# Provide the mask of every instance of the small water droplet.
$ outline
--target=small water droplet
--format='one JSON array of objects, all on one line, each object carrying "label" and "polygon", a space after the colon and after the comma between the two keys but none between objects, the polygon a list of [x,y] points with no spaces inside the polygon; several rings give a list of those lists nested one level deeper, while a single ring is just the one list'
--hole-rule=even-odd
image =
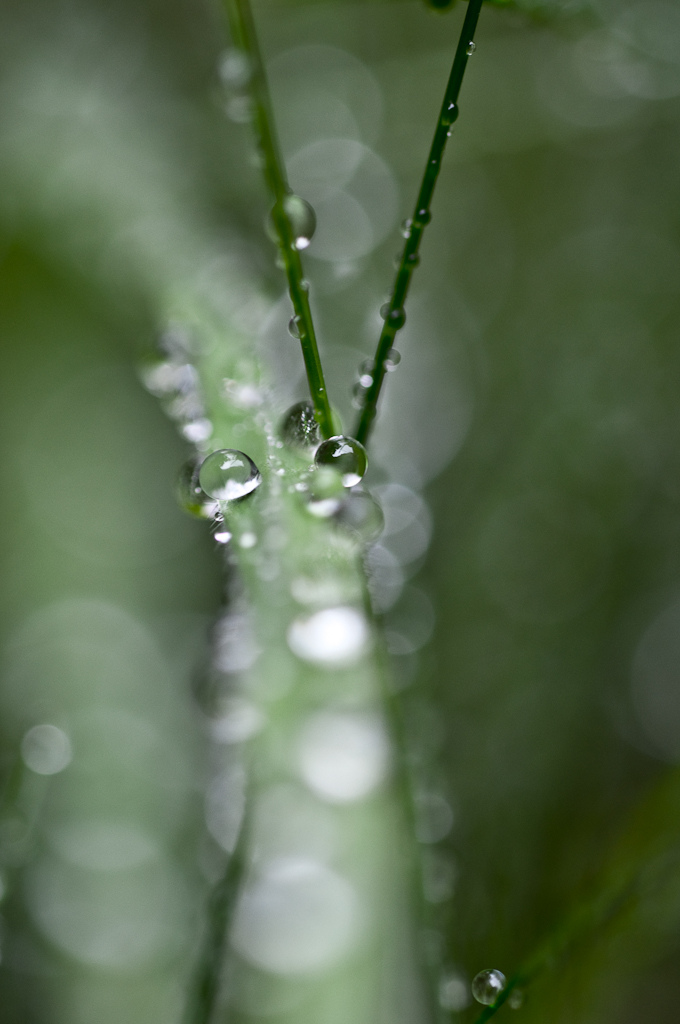
[{"label": "small water droplet", "polygon": [[359,368],[359,382],[363,388],[369,388],[373,382],[373,376],[375,368],[374,360],[370,359],[362,362]]},{"label": "small water droplet", "polygon": [[524,1004],[524,994],[523,990],[515,988],[509,995],[507,1001],[508,1006],[512,1009],[518,1009]]},{"label": "small water droplet", "polygon": [[455,122],[459,114],[459,109],[456,103],[449,103],[446,110],[443,112],[441,120],[442,124],[450,126]]},{"label": "small water droplet", "polygon": [[472,993],[476,1001],[484,1005],[493,1005],[498,997],[505,987],[506,983],[506,979],[503,973],[495,969],[488,969],[479,972],[474,978],[471,985]]},{"label": "small water droplet", "polygon": [[355,664],[363,655],[370,645],[370,635],[367,622],[362,612],[350,606],[340,606],[324,609],[309,616],[297,618],[288,629],[287,637],[289,646],[292,652],[303,661],[329,668],[345,668]]},{"label": "small water droplet", "polygon": [[364,490],[356,489],[349,494],[339,510],[338,515],[338,522],[360,538],[366,544],[373,543],[380,535],[384,527],[384,516],[378,503],[371,494]]},{"label": "small water droplet", "polygon": [[[302,198],[294,194],[288,194],[283,200],[283,209],[288,220],[293,237],[293,243],[296,249],[301,250],[306,249],[309,245],[316,229],[316,215],[312,206]],[[269,215],[267,222],[267,232],[273,241],[279,241],[273,211]]]},{"label": "small water droplet", "polygon": [[297,315],[290,318],[288,325],[288,331],[291,336],[296,339],[299,340],[301,336],[300,326],[303,319]]},{"label": "small water droplet", "polygon": [[347,487],[355,486],[364,476],[367,466],[367,457],[364,447],[355,439],[342,435],[336,435],[321,443],[315,454],[315,462],[318,467],[329,467],[340,473],[343,485]]},{"label": "small water droplet", "polygon": [[430,223],[431,219],[431,214],[430,210],[426,208],[422,208],[417,211],[414,220],[419,226],[424,226]]},{"label": "small water droplet", "polygon": [[387,372],[393,372],[399,364],[401,360],[401,353],[397,350],[393,348],[390,348],[387,354],[384,365]]},{"label": "small water droplet", "polygon": [[280,425],[279,432],[283,442],[291,447],[301,449],[311,449],[316,447],[321,439],[313,405],[307,401],[302,401],[292,406],[285,414]]},{"label": "small water droplet", "polygon": [[254,491],[261,484],[262,478],[256,464],[244,453],[234,449],[220,449],[207,456],[199,469],[199,483],[203,491],[211,497],[221,501],[230,501],[242,498]]},{"label": "small water droplet", "polygon": [[470,41],[466,48],[466,53],[469,57],[474,53],[476,49],[476,45],[474,41]]},{"label": "small water droplet", "polygon": [[200,465],[195,459],[191,459],[182,466],[179,472],[176,487],[176,494],[179,505],[187,513],[200,519],[213,519],[218,510],[218,504],[206,495],[200,485],[198,476]]},{"label": "small water droplet", "polygon": [[380,310],[381,317],[397,330],[401,329],[405,323],[406,319],[406,315],[404,309],[395,309],[390,311],[390,303],[384,303]]},{"label": "small water droplet", "polygon": [[407,239],[410,238],[413,224],[412,220],[409,217],[402,222],[400,230],[403,237]]},{"label": "small water droplet", "polygon": [[226,105],[226,112],[227,116],[233,123],[240,124],[245,124],[250,123],[253,117],[254,107],[251,97],[247,95],[238,95],[230,97]]},{"label": "small water droplet", "polygon": [[243,51],[236,48],[232,48],[224,52],[218,60],[218,76],[223,85],[232,90],[243,89],[248,85],[252,77],[252,64],[248,56]]}]

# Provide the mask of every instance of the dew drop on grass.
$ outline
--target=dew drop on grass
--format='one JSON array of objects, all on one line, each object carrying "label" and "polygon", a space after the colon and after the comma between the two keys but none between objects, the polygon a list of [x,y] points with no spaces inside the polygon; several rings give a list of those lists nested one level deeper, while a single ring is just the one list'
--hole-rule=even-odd
[{"label": "dew drop on grass", "polygon": [[217,510],[216,502],[208,497],[204,492],[199,482],[199,471],[200,465],[192,458],[182,466],[178,475],[176,487],[176,494],[179,505],[187,513],[198,518],[205,519],[213,518]]},{"label": "dew drop on grass", "polygon": [[492,1005],[506,986],[506,979],[501,971],[494,969],[488,969],[480,972],[473,978],[471,989],[474,997],[476,1001],[484,1005]]},{"label": "dew drop on grass", "polygon": [[391,372],[399,365],[401,359],[401,353],[392,347],[388,352],[384,363],[386,371]]},{"label": "dew drop on grass", "polygon": [[202,489],[207,495],[220,501],[230,501],[242,498],[254,491],[261,484],[262,478],[257,466],[245,453],[234,449],[221,449],[210,454],[201,465],[199,472],[199,483]]},{"label": "dew drop on grass", "polygon": [[[316,215],[312,206],[302,198],[294,194],[289,194],[283,200],[283,208],[289,223],[293,237],[293,242],[296,249],[303,250],[309,246],[316,228]],[[273,241],[279,241],[272,210],[269,215],[267,222],[267,232]]]},{"label": "dew drop on grass", "polygon": [[466,49],[466,53],[469,57],[470,56],[475,52],[476,48],[476,44],[472,41],[470,41],[467,46]]},{"label": "dew drop on grass", "polygon": [[387,321],[390,326],[397,330],[401,329],[404,325],[406,320],[406,315],[403,309],[399,309],[390,310],[390,303],[384,303],[380,309],[380,314],[383,319]]},{"label": "dew drop on grass", "polygon": [[417,211],[413,222],[422,227],[430,223],[431,219],[431,214],[430,210],[426,208],[422,208]]},{"label": "dew drop on grass", "polygon": [[400,229],[402,236],[406,239],[410,238],[413,223],[411,219],[407,217],[402,223]]},{"label": "dew drop on grass", "polygon": [[291,336],[299,341],[301,335],[300,328],[301,318],[298,316],[294,316],[289,320],[288,327],[288,331]]},{"label": "dew drop on grass", "polygon": [[315,455],[315,462],[318,467],[332,468],[341,475],[343,486],[352,487],[359,483],[367,470],[367,458],[365,450],[362,444],[353,438],[342,435],[338,435],[330,438],[320,444]]},{"label": "dew drop on grass", "polygon": [[301,449],[310,449],[316,447],[321,439],[312,403],[307,401],[302,401],[292,406],[285,414],[280,424],[279,433],[283,442],[291,447]]},{"label": "dew drop on grass", "polygon": [[216,543],[223,545],[228,544],[232,538],[232,534],[227,528],[225,523],[223,517],[219,516],[215,518],[213,536]]},{"label": "dew drop on grass", "polygon": [[459,113],[459,109],[456,103],[449,103],[442,116],[442,124],[449,126],[454,123],[457,118]]}]

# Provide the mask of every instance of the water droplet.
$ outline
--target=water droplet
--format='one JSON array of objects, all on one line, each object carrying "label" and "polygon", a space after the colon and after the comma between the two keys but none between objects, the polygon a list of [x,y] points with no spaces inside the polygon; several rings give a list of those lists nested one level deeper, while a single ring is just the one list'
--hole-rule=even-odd
[{"label": "water droplet", "polygon": [[[294,194],[289,194],[283,200],[283,208],[288,220],[293,237],[293,243],[296,249],[301,250],[306,249],[309,245],[316,229],[316,215],[312,206],[302,198]],[[267,232],[274,242],[279,240],[272,210],[267,221]]]},{"label": "water droplet", "polygon": [[226,113],[228,118],[233,122],[237,124],[247,124],[253,119],[254,105],[250,96],[246,95],[237,95],[231,97],[226,104]]},{"label": "water droplet", "polygon": [[390,310],[390,303],[384,303],[380,309],[380,315],[385,320],[396,330],[400,329],[404,326],[406,319],[406,315],[404,309],[398,309]]},{"label": "water droplet", "polygon": [[474,53],[476,49],[476,45],[474,41],[470,41],[467,46],[466,49],[466,53],[469,57],[470,56]]},{"label": "water droplet", "polygon": [[401,360],[401,353],[397,350],[393,348],[390,348],[387,354],[384,365],[387,372],[393,372],[399,364]]},{"label": "water droplet", "polygon": [[431,214],[430,210],[426,208],[422,208],[417,211],[414,220],[414,222],[420,226],[424,226],[431,222]]},{"label": "water droplet", "polygon": [[438,992],[440,1005],[443,1009],[455,1012],[459,1012],[465,1009],[470,1003],[470,994],[468,985],[465,980],[459,973],[453,972],[448,972],[441,978]]},{"label": "water droplet", "polygon": [[65,732],[52,724],[41,724],[33,727],[26,732],[21,742],[21,755],[24,762],[29,769],[38,774],[45,775],[57,774],[67,767],[72,758],[72,751],[69,739]]},{"label": "water droplet", "polygon": [[215,501],[210,499],[201,488],[198,477],[200,464],[193,459],[186,462],[179,471],[176,487],[176,494],[179,505],[187,513],[198,518],[207,519],[213,519],[219,508]]},{"label": "water droplet", "polygon": [[405,261],[405,265],[408,267],[414,268],[418,266],[420,262],[420,255],[416,252],[408,254]]},{"label": "water droplet", "polygon": [[285,444],[298,449],[308,449],[315,448],[319,443],[321,438],[312,403],[307,401],[302,401],[292,406],[286,413],[281,422],[279,430],[280,435]]},{"label": "water droplet", "polygon": [[296,619],[288,629],[287,638],[290,649],[301,660],[327,668],[346,668],[356,664],[370,646],[370,635],[367,622],[361,611],[348,605],[324,609],[309,616]]},{"label": "water droplet", "polygon": [[344,486],[341,478],[334,469],[323,467],[316,470],[311,478],[307,487],[307,494],[306,509],[317,518],[328,518],[336,513],[340,508],[345,495]]},{"label": "water droplet", "polygon": [[301,334],[300,325],[302,321],[301,317],[297,316],[293,316],[289,321],[288,326],[288,331],[291,336],[299,341]]},{"label": "water droplet", "polygon": [[355,486],[364,476],[367,466],[367,457],[364,447],[355,439],[341,435],[337,435],[321,443],[315,454],[315,462],[318,467],[329,467],[340,473],[343,485],[347,487]]},{"label": "water droplet", "polygon": [[407,239],[410,238],[413,224],[412,220],[409,217],[402,222],[400,230],[403,237]]},{"label": "water droplet", "polygon": [[508,1006],[512,1009],[518,1009],[524,1004],[524,994],[523,990],[515,988],[509,995],[507,1001]]},{"label": "water droplet", "polygon": [[459,109],[456,103],[449,103],[441,118],[442,124],[447,125],[453,124],[456,120],[459,114]]},{"label": "water droplet", "polygon": [[373,377],[375,366],[373,359],[363,361],[359,369],[359,382],[363,388],[369,388],[373,382]]},{"label": "water droplet", "polygon": [[227,528],[223,518],[219,515],[215,520],[215,527],[213,533],[213,537],[216,543],[223,545],[229,543],[232,538],[232,534]]},{"label": "water droplet", "polygon": [[382,511],[378,503],[368,491],[356,489],[349,494],[339,510],[338,515],[338,522],[358,536],[364,543],[369,544],[375,541],[381,535],[384,525],[384,519]]},{"label": "water droplet", "polygon": [[224,86],[233,90],[244,89],[249,83],[252,76],[252,65],[248,56],[241,50],[234,48],[224,52],[218,62],[218,76]]},{"label": "water droplet", "polygon": [[503,990],[506,984],[506,979],[501,971],[494,969],[488,969],[479,972],[474,978],[471,985],[472,993],[476,1001],[485,1005],[490,1005],[494,1004],[499,995]]},{"label": "water droplet", "polygon": [[199,483],[205,493],[219,501],[230,501],[242,498],[254,491],[261,484],[262,478],[256,465],[245,453],[232,449],[221,449],[209,454],[202,464],[199,471]]}]

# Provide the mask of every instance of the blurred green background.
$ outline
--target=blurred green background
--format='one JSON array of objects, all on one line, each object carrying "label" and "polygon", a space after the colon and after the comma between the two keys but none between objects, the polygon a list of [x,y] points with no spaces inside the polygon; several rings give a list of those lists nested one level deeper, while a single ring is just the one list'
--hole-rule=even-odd
[{"label": "blurred green background", "polygon": [[[371,472],[376,491],[397,519],[372,558],[379,576],[388,642],[410,729],[413,762],[453,809],[451,829],[431,846],[441,957],[449,972],[448,1007],[458,1021],[474,1021],[466,984],[483,967],[512,972],[564,919],[602,870],[628,813],[680,760],[680,351],[677,344],[680,295],[680,11],[672,0],[597,0],[590,16],[532,19],[520,11],[485,7],[410,300],[399,369],[389,377]],[[262,309],[241,309],[241,320],[274,364],[281,412],[303,393],[300,358],[286,335],[283,283],[261,225],[267,206],[250,132],[216,72],[227,38],[217,5],[184,3],[46,3],[5,0],[0,17],[0,430],[5,482],[0,498],[1,694],[0,755],[6,792],[0,818],[1,911],[0,1016],[4,1024],[171,1024],[178,1020],[210,870],[206,865],[200,804],[208,762],[189,684],[205,659],[207,631],[222,599],[221,569],[208,533],[175,507],[173,479],[189,448],[136,378],[136,360],[153,345],[173,293],[223,250],[261,298]],[[465,6],[437,15],[421,3],[269,3],[255,7],[292,185],[316,207],[319,226],[307,263],[331,395],[348,424],[355,367],[374,347],[402,221],[412,206]],[[575,1024],[677,1020],[680,932],[676,822],[659,825],[671,882],[641,887],[633,913],[579,939],[507,1018]]]}]

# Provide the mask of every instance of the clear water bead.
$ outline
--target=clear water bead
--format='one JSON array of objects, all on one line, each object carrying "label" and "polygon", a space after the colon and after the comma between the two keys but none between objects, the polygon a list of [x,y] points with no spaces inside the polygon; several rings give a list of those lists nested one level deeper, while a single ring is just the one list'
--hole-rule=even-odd
[{"label": "clear water bead", "polygon": [[466,53],[469,57],[470,56],[475,52],[476,48],[476,44],[472,41],[470,41],[467,46],[466,49]]},{"label": "clear water bead", "polygon": [[404,310],[399,308],[390,311],[390,303],[384,303],[380,310],[381,317],[391,326],[396,330],[398,330],[404,326],[406,319],[406,315]]},{"label": "clear water bead", "polygon": [[336,435],[321,443],[315,455],[315,462],[318,467],[326,467],[334,469],[340,474],[344,487],[352,487],[359,483],[367,470],[367,457],[366,452],[362,444],[353,438],[342,435]]},{"label": "clear water bead", "polygon": [[302,449],[310,449],[316,447],[321,439],[313,405],[307,401],[302,401],[294,405],[287,411],[282,420],[279,431],[280,436],[284,443],[292,447]]},{"label": "clear water bead", "polygon": [[400,229],[402,236],[407,239],[411,236],[412,221],[409,217],[402,222]]},{"label": "clear water bead", "polygon": [[389,372],[393,371],[399,364],[401,360],[401,353],[392,347],[388,352],[384,363],[385,369]]},{"label": "clear water bead", "polygon": [[442,124],[449,126],[453,124],[457,118],[459,113],[458,107],[456,103],[449,103],[446,110],[442,115]]},{"label": "clear water bead", "polygon": [[[302,198],[294,194],[288,194],[283,200],[283,208],[289,223],[293,237],[293,243],[296,249],[301,250],[306,249],[309,245],[316,229],[316,215],[312,206]],[[278,234],[272,210],[269,216],[267,224],[267,232],[274,241],[278,241]]]},{"label": "clear water bead", "polygon": [[506,983],[506,979],[501,971],[494,969],[488,969],[480,972],[473,978],[471,989],[474,997],[476,1001],[484,1005],[491,1005],[495,1003],[498,997],[505,987]]},{"label": "clear water bead", "polygon": [[199,482],[202,489],[207,495],[220,501],[230,501],[242,498],[254,491],[261,483],[262,477],[255,463],[243,452],[232,449],[222,449],[211,453],[203,462],[199,471]]},{"label": "clear water bead", "polygon": [[291,336],[296,339],[299,340],[301,336],[300,326],[301,322],[301,318],[298,316],[294,316],[289,320],[288,327],[288,331]]}]

